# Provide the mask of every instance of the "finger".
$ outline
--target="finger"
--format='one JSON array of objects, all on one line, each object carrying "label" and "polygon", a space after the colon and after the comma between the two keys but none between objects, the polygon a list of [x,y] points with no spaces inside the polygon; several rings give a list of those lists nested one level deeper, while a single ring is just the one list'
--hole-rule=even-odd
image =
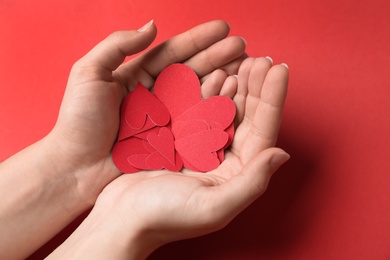
[{"label": "finger", "polygon": [[177,63],[182,62],[199,52],[205,49],[224,38],[228,35],[230,29],[227,23],[223,21],[217,20],[199,25],[162,43],[152,49],[139,57],[136,58],[136,63],[142,64],[142,68],[149,74],[155,78],[165,67],[173,63]]},{"label": "finger", "polygon": [[[238,72],[239,69],[244,60],[248,58],[247,54],[245,53],[238,58],[218,68],[226,72],[227,75],[233,75],[237,76]],[[201,82],[203,79],[203,81],[211,74],[209,73],[201,78]]]},{"label": "finger", "polygon": [[232,99],[234,99],[233,98],[237,91],[238,81],[237,82],[237,77],[238,76],[235,75],[227,77],[223,85],[219,94],[219,95],[224,96],[226,96]]},{"label": "finger", "polygon": [[250,72],[248,79],[247,77],[248,91],[248,95],[246,100],[245,115],[244,120],[249,120],[249,123],[253,121],[257,106],[258,106],[261,96],[262,87],[266,76],[268,72],[272,65],[272,61],[268,58],[257,58],[253,63]]},{"label": "finger", "polygon": [[224,70],[228,75],[238,75],[238,71],[240,67],[244,60],[248,58],[248,55],[245,53],[244,52],[241,56],[230,62],[220,67],[220,69]]},{"label": "finger", "polygon": [[[259,101],[263,83],[268,71],[272,65],[272,58],[256,58],[248,61],[239,72],[238,78],[239,86],[239,91],[242,92],[242,97],[246,93],[246,97],[245,99],[239,96],[240,100],[240,106],[237,108],[238,112],[235,121],[236,126],[238,126],[235,139],[232,145],[234,151],[240,150],[243,143],[247,135],[251,128]],[[236,99],[236,104],[238,101]]]},{"label": "finger", "polygon": [[261,195],[264,193],[273,174],[276,170],[291,157],[281,149],[277,148],[270,148],[256,155],[251,161],[246,164],[241,172],[230,179],[226,182],[219,186],[214,186],[212,189],[213,204],[207,205],[214,209],[212,210],[220,215],[216,217],[223,220],[227,223],[248,206]]},{"label": "finger", "polygon": [[224,71],[217,69],[219,70],[216,70],[210,74],[208,76],[206,79],[201,79],[201,81],[204,80],[204,82],[201,87],[202,97],[205,98],[205,99],[219,94],[224,83],[227,77],[227,75]]},{"label": "finger", "polygon": [[270,69],[266,77],[262,88],[261,95],[250,129],[241,147],[240,154],[241,159],[244,164],[252,159],[256,154],[265,149],[275,145],[282,117],[283,108],[287,92],[288,76],[288,71],[287,66],[277,65]]},{"label": "finger", "polygon": [[233,36],[222,40],[201,51],[190,58],[184,62],[184,63],[192,68],[200,78],[215,70],[241,57],[245,52],[246,43],[241,37]]},{"label": "finger", "polygon": [[118,31],[113,33],[97,45],[74,65],[79,69],[86,68],[91,72],[90,75],[95,75],[96,77],[105,76],[109,81],[111,78],[111,72],[115,70],[124,60],[128,56],[139,52],[149,46],[154,39],[157,31],[152,21],[151,21],[139,30],[129,31]]},{"label": "finger", "polygon": [[248,93],[248,81],[250,70],[255,59],[253,58],[247,58],[247,59],[243,61],[239,69],[238,74],[238,81],[237,92],[233,99],[236,105],[236,111],[237,109],[235,120],[235,124],[238,125],[242,122],[244,117],[245,111],[245,106],[246,100]]}]

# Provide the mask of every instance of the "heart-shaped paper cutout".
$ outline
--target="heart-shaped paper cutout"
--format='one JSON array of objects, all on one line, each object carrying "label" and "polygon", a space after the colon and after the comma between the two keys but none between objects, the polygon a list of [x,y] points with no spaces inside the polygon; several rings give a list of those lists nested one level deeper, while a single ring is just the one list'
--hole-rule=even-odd
[{"label": "heart-shaped paper cutout", "polygon": [[122,104],[121,111],[121,122],[118,140],[122,140],[129,137],[143,132],[156,126],[164,126],[168,124],[170,120],[169,110],[151,93],[140,83],[138,83],[134,90],[126,96]]},{"label": "heart-shaped paper cutout", "polygon": [[176,140],[180,139],[189,135],[195,134],[201,131],[209,130],[211,128],[210,127],[206,121],[197,119],[198,120],[182,121],[177,121],[172,127],[172,131],[174,135]]},{"label": "heart-shaped paper cutout", "polygon": [[210,129],[216,129],[223,130],[228,134],[229,138],[227,143],[224,148],[225,149],[232,143],[234,135],[234,123],[231,123],[228,127],[224,129],[224,127],[220,125],[220,124],[216,122],[214,122],[210,123]]},{"label": "heart-shaped paper cutout", "polygon": [[151,169],[147,163],[146,164],[147,158],[151,155],[149,154],[134,154],[130,156],[127,159],[128,164],[129,164],[133,167],[140,169],[149,170],[154,170],[152,167]]},{"label": "heart-shaped paper cutout", "polygon": [[131,111],[131,113],[125,113],[125,119],[129,126],[134,129],[141,129],[145,125],[146,117],[148,117],[155,125],[159,126],[163,126],[167,124],[170,120],[170,116],[168,111],[166,107],[139,82],[133,91],[128,104],[127,105],[127,110]]},{"label": "heart-shaped paper cutout", "polygon": [[166,127],[161,127],[158,134],[152,132],[147,136],[147,140],[150,145],[154,148],[164,157],[172,164],[175,165],[175,155],[174,138],[172,133],[170,129]]},{"label": "heart-shaped paper cutout", "polygon": [[175,163],[172,163],[169,161],[163,156],[158,152],[157,151],[153,153],[146,159],[146,163],[150,169],[158,170],[165,169],[176,172],[181,170],[183,166],[183,163],[181,158],[178,153],[175,153]]},{"label": "heart-shaped paper cutout", "polygon": [[159,75],[155,82],[154,89],[154,93],[159,100],[164,104],[169,111],[172,120],[199,102],[201,98],[201,88],[199,80],[197,76],[192,69],[185,65],[181,64],[174,64],[165,68]]},{"label": "heart-shaped paper cutout", "polygon": [[175,141],[175,146],[177,151],[183,159],[184,159],[201,171],[205,172],[217,168],[220,162],[217,156],[213,153],[223,148],[226,144],[228,140],[228,134],[224,131],[215,129],[211,129],[187,136]]},{"label": "heart-shaped paper cutout", "polygon": [[[133,136],[141,139],[147,140],[147,136],[151,133],[153,133],[158,134],[161,127],[157,126],[155,126],[151,128],[136,134]],[[169,125],[165,126],[168,127],[169,127]]]},{"label": "heart-shaped paper cutout", "polygon": [[142,140],[137,138],[129,138],[124,140],[117,142],[114,146],[112,150],[112,157],[114,163],[118,169],[125,173],[131,173],[137,172],[141,169],[128,163],[128,157],[129,157],[135,154],[151,154],[145,147]]},{"label": "heart-shaped paper cutout", "polygon": [[187,110],[179,116],[175,118],[173,122],[179,121],[200,120],[204,120],[210,125],[214,123],[218,123],[222,128],[222,130],[226,129],[227,127],[231,125],[234,118],[236,109],[234,104],[231,99],[225,96],[214,96],[207,99],[201,100],[200,99],[198,103]]}]

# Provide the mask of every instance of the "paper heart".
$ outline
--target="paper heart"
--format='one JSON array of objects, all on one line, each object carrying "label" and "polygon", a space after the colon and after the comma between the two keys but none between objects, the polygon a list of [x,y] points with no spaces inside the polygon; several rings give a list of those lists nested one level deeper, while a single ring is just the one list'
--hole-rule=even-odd
[{"label": "paper heart", "polygon": [[180,139],[189,135],[195,134],[201,131],[209,130],[210,128],[209,124],[204,120],[200,120],[196,119],[198,120],[181,121],[177,121],[172,127],[172,131],[176,140]]},{"label": "paper heart", "polygon": [[[147,136],[151,133],[159,134],[158,133],[161,127],[157,126],[155,126],[151,128],[141,132],[134,135],[132,136],[145,140],[147,140]],[[169,125],[168,125],[165,127],[169,127]]]},{"label": "paper heart", "polygon": [[146,162],[147,158],[151,155],[149,154],[140,154],[136,153],[128,157],[127,160],[128,164],[131,165],[131,166],[139,169],[138,171],[142,169],[147,170],[154,170],[154,169],[149,167],[149,166]]},{"label": "paper heart", "polygon": [[134,136],[136,136],[142,139],[144,139],[147,137],[141,138],[147,133],[143,133],[145,132],[152,129],[157,126],[150,120],[147,117],[145,125],[140,129],[134,129],[127,125],[127,123],[125,123],[121,124],[119,133],[118,138],[119,141]]},{"label": "paper heart", "polygon": [[185,158],[182,158],[183,163],[183,167],[184,167],[190,170],[197,172],[201,172],[203,171],[197,168],[186,160]]},{"label": "paper heart", "polygon": [[151,154],[150,155],[146,160],[146,163],[150,169],[156,170],[165,169],[176,172],[181,170],[183,166],[183,163],[181,157],[176,152],[175,155],[174,163],[173,163],[168,160],[158,152],[157,151]]},{"label": "paper heart", "polygon": [[175,163],[172,163],[169,161],[157,151],[155,151],[150,154],[136,154],[132,155],[127,158],[128,163],[133,167],[140,169],[149,170],[158,170],[165,169],[176,172],[181,170],[183,166],[183,163],[181,158],[176,152],[175,157]]},{"label": "paper heart", "polygon": [[126,113],[125,118],[129,126],[135,129],[141,129],[145,124],[146,117],[148,117],[155,125],[159,126],[163,126],[167,124],[170,120],[170,116],[168,111],[166,107],[153,95],[139,82],[131,95],[127,108],[132,113]]},{"label": "paper heart", "polygon": [[132,173],[142,170],[155,170],[166,169],[172,171],[178,171],[182,169],[183,165],[182,161],[179,155],[175,152],[174,145],[173,135],[169,128],[165,127],[156,127],[157,131],[155,130],[145,131],[149,133],[145,140],[134,137],[126,139],[115,144],[113,151],[113,156],[115,164],[122,172],[128,173]]},{"label": "paper heart", "polygon": [[228,134],[221,130],[213,129],[209,129],[211,130],[202,131],[192,135],[187,136],[175,141],[175,146],[177,151],[184,160],[187,161],[197,169],[204,172],[212,170],[218,167],[220,163],[219,159],[215,154],[215,152],[223,148],[228,140]]},{"label": "paper heart", "polygon": [[228,134],[229,138],[227,143],[224,148],[226,148],[232,143],[234,135],[234,131],[235,131],[234,127],[234,123],[232,123],[226,128],[225,128],[216,122],[212,122],[214,123],[210,123],[210,128],[213,129],[218,129],[223,130]]},{"label": "paper heart", "polygon": [[236,109],[234,104],[231,99],[225,96],[214,96],[207,99],[201,100],[196,104],[184,112],[179,116],[176,117],[174,122],[178,121],[199,120],[204,120],[210,125],[216,123],[220,125],[223,130],[232,124],[235,116]]},{"label": "paper heart", "polygon": [[129,157],[135,154],[150,154],[150,152],[146,149],[142,139],[134,138],[130,138],[117,142],[112,149],[112,155],[113,161],[117,168],[121,171],[125,173],[132,173],[139,172],[140,168],[135,167],[128,162]]},{"label": "paper heart", "polygon": [[118,140],[122,140],[129,137],[143,132],[157,126],[164,126],[168,124],[170,120],[170,114],[166,107],[151,93],[140,83],[138,83],[134,90],[127,95],[124,100],[121,107],[121,120]]},{"label": "paper heart", "polygon": [[173,120],[178,116],[193,106],[201,100],[201,88],[199,80],[197,76],[192,69],[185,65],[181,64],[174,64],[167,67],[160,73],[155,82],[154,89],[154,93],[159,100],[166,106]]},{"label": "paper heart", "polygon": [[168,160],[171,164],[175,165],[175,155],[174,138],[172,133],[170,129],[166,127],[162,127],[161,129],[160,127],[158,134],[152,132],[148,134],[147,139],[148,143],[159,153]]}]

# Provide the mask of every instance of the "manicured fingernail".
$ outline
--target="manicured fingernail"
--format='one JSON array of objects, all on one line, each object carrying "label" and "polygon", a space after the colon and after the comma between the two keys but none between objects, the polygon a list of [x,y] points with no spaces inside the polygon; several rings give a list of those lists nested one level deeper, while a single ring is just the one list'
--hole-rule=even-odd
[{"label": "manicured fingernail", "polygon": [[264,57],[272,62],[270,63],[273,64],[273,59],[269,56]]},{"label": "manicured fingernail", "polygon": [[289,160],[290,156],[288,153],[284,152],[281,152],[276,154],[271,158],[270,162],[270,166],[271,166],[273,170],[275,170],[281,166],[284,163],[288,160]]},{"label": "manicured fingernail", "polygon": [[143,32],[147,31],[149,27],[153,24],[154,20],[149,21],[147,24],[146,24],[140,28],[139,27],[138,32]]},{"label": "manicured fingernail", "polygon": [[289,66],[285,63],[281,63],[280,65],[285,66],[288,70],[289,68]]}]

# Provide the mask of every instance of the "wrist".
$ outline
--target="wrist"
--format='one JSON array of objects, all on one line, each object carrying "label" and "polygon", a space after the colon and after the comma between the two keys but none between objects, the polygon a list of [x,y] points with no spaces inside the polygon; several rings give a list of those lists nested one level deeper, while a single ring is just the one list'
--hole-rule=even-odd
[{"label": "wrist", "polygon": [[128,210],[123,211],[124,207],[118,207],[119,201],[113,202],[103,195],[104,196],[99,197],[93,210],[90,215],[91,226],[94,222],[99,223],[99,228],[103,230],[113,239],[106,241],[105,245],[110,254],[110,259],[145,259],[155,250],[164,244],[149,228],[146,224],[143,219],[138,218],[135,210],[128,211]]},{"label": "wrist", "polygon": [[[75,199],[69,202],[78,203],[72,207],[80,207],[84,210],[93,206],[98,196],[105,186],[122,174],[115,166],[111,158],[109,151],[106,153],[99,152],[97,156],[93,151],[101,151],[98,148],[94,149],[88,148],[88,144],[82,144],[78,143],[73,140],[68,140],[69,137],[61,131],[61,128],[55,127],[42,141],[44,144],[48,160],[52,168],[51,179],[58,181],[66,185],[69,191],[72,191]],[[89,149],[84,150],[86,147]]]},{"label": "wrist", "polygon": [[42,161],[44,160],[41,173],[44,177],[44,183],[53,190],[54,190],[57,196],[53,196],[59,199],[58,203],[63,207],[65,211],[76,217],[83,212],[94,205],[96,198],[92,198],[88,193],[81,189],[82,185],[77,177],[84,170],[80,167],[76,168],[74,163],[67,160],[59,146],[56,146],[53,136],[50,134],[40,141]]},{"label": "wrist", "polygon": [[80,204],[68,181],[62,181],[60,177],[52,178],[55,174],[51,158],[48,152],[43,139],[21,151],[0,164],[0,194],[2,198],[2,202],[0,206],[0,228],[2,231],[0,235],[0,258],[24,258],[33,252],[60,231],[76,217],[86,209],[85,205]]},{"label": "wrist", "polygon": [[[68,239],[49,256],[49,258],[56,259],[146,259],[159,245],[151,238],[146,230],[136,221],[128,221],[132,217],[128,216],[129,219],[123,220],[111,209],[100,209],[96,206],[84,221]],[[129,222],[131,226],[127,226]]]}]

